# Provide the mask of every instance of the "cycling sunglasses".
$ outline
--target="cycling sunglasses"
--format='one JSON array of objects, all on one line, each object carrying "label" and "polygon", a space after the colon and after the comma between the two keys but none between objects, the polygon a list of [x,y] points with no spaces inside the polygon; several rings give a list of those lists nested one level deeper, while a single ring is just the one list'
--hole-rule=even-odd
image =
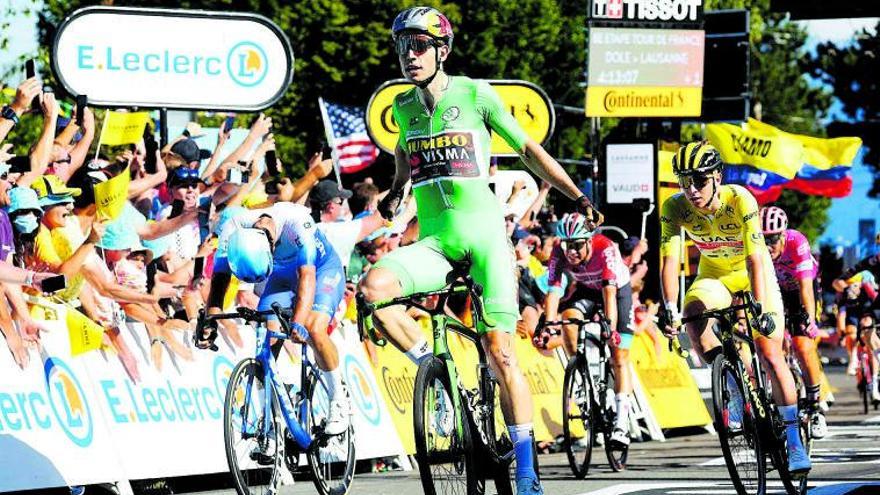
[{"label": "cycling sunglasses", "polygon": [[687,189],[693,186],[696,190],[701,190],[706,187],[712,178],[711,176],[707,175],[686,175],[684,176],[679,176],[678,179],[680,185],[682,189]]},{"label": "cycling sunglasses", "polygon": [[170,181],[173,186],[188,185],[202,182],[198,170],[183,166],[179,166],[174,170]]},{"label": "cycling sunglasses", "polygon": [[570,250],[579,252],[584,249],[588,241],[586,240],[577,240],[573,241],[561,241],[560,246],[565,253]]},{"label": "cycling sunglasses", "polygon": [[765,243],[768,245],[773,245],[777,243],[781,238],[782,233],[777,233],[775,234],[766,234],[764,235]]},{"label": "cycling sunglasses", "polygon": [[420,56],[433,46],[437,46],[437,41],[428,35],[420,34],[405,34],[399,36],[396,41],[395,47],[398,55],[405,55],[411,50],[416,56]]}]

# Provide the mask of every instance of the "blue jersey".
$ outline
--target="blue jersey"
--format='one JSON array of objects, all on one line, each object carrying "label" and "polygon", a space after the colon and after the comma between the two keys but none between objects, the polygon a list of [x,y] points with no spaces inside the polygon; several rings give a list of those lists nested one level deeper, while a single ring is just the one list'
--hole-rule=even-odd
[{"label": "blue jersey", "polygon": [[215,273],[230,273],[227,257],[228,239],[235,230],[241,227],[251,227],[261,216],[270,216],[277,226],[276,230],[277,240],[274,252],[274,269],[308,266],[320,267],[331,264],[340,264],[338,257],[324,235],[317,228],[308,208],[298,204],[279,202],[268,208],[248,210],[242,210],[234,214],[220,225],[218,249],[215,255]]}]

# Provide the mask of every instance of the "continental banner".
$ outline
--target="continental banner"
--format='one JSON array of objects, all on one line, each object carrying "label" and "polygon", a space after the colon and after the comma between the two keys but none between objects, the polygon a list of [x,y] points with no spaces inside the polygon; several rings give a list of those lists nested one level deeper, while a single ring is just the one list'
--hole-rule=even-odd
[{"label": "continental banner", "polygon": [[650,407],[660,427],[664,429],[692,426],[705,426],[712,422],[695,381],[686,362],[668,350],[668,341],[658,334],[656,343],[647,332],[640,332],[634,336],[630,353],[630,357],[642,386]]},{"label": "continental banner", "polygon": [[[551,100],[541,88],[527,81],[511,80],[490,80],[489,83],[498,94],[502,101],[526,133],[537,142],[542,144],[552,135],[555,124],[555,114]],[[392,115],[392,107],[394,99],[397,95],[412,88],[412,84],[403,79],[389,81],[380,86],[372,96],[367,106],[366,115],[367,130],[371,138],[383,151],[393,154],[398,141],[399,128]],[[502,138],[493,132],[491,144],[491,155],[496,156],[518,156]]]},{"label": "continental banner", "polygon": [[621,87],[591,86],[586,89],[586,116],[591,117],[639,117],[676,116],[680,117],[697,116],[701,115],[702,93],[702,87],[667,87],[663,86],[649,87]]}]

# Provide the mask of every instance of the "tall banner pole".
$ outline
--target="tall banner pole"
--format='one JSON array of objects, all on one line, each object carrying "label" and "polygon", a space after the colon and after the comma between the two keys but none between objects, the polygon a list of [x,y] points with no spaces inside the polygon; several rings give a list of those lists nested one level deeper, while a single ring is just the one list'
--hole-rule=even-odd
[{"label": "tall banner pole", "polygon": [[338,157],[336,148],[334,144],[334,137],[330,121],[323,98],[319,96],[319,106],[325,131],[325,136],[328,146],[331,150],[331,157],[339,188],[342,190],[341,173],[338,161]]}]

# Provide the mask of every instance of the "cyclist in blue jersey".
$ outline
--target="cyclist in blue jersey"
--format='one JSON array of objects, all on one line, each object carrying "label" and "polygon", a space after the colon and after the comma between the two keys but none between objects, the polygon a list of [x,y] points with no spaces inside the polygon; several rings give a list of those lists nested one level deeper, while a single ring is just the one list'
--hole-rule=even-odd
[{"label": "cyclist in blue jersey", "polygon": [[[238,211],[226,215],[219,226],[219,243],[215,258],[213,279],[206,312],[213,315],[222,312],[223,300],[232,275],[246,283],[266,282],[257,310],[269,310],[276,301],[285,309],[295,303],[291,326],[314,350],[318,366],[329,374],[328,392],[330,396],[329,412],[324,432],[329,435],[337,435],[346,431],[349,424],[349,407],[344,393],[337,349],[328,334],[328,328],[343,297],[345,284],[342,263],[322,233],[318,231],[308,208],[294,203],[278,203],[268,208]],[[217,328],[215,323],[210,327],[202,328],[196,334],[196,345],[201,348],[212,348]],[[273,316],[268,323],[269,330],[280,331],[280,324]]]}]

